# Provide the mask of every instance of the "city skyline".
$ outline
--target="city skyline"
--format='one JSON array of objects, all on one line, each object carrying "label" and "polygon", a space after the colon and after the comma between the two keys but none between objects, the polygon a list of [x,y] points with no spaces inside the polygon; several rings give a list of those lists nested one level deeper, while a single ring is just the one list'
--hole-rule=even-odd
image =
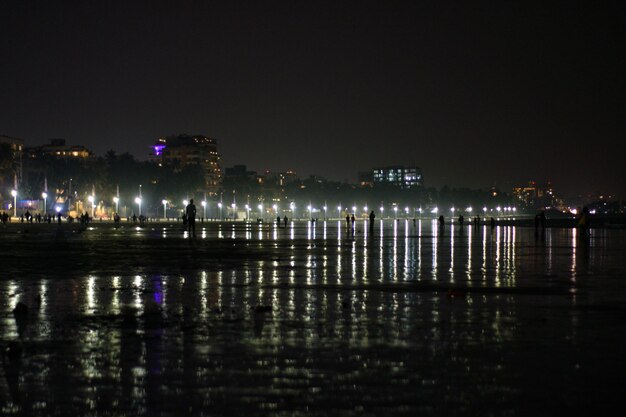
[{"label": "city skyline", "polygon": [[622,10],[610,2],[600,7],[545,5],[539,8],[513,4],[444,5],[440,4],[376,4],[355,8],[348,4],[318,3],[306,6],[275,2],[268,4],[183,4],[176,9],[120,4],[77,6],[11,4],[5,7],[8,22],[0,29],[6,64],[0,70],[5,81],[0,109],[0,132],[37,145],[57,136],[88,147],[101,156],[110,148],[147,160],[150,145],[159,137],[177,133],[205,134],[218,139],[224,167],[242,163],[257,171],[295,169],[303,175],[318,174],[331,179],[355,182],[359,171],[373,167],[400,164],[421,166],[430,186],[485,188],[494,185],[507,190],[533,179],[551,181],[566,196],[599,192],[625,197],[626,173],[619,150],[626,134],[622,121],[625,84],[621,76]]}]

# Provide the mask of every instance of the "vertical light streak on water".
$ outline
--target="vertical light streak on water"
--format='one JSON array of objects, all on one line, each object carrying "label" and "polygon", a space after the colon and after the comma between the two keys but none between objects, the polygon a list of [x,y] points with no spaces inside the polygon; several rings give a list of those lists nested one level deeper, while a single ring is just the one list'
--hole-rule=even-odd
[{"label": "vertical light streak on water", "polygon": [[112,295],[110,308],[112,314],[118,314],[120,311],[119,295],[120,291],[120,277],[118,276],[113,276],[112,281],[112,286],[114,290],[112,291]]},{"label": "vertical light streak on water", "polygon": [[341,242],[341,231],[342,229],[341,224],[342,226],[341,221],[338,221],[337,224],[337,238],[338,242]]},{"label": "vertical light streak on water", "polygon": [[571,244],[572,248],[571,265],[570,272],[571,270],[571,281],[574,285],[576,282],[576,272],[577,272],[576,268],[577,264],[576,265],[577,259],[576,261],[577,241],[577,230],[574,226],[571,230]]},{"label": "vertical light streak on water", "polygon": [[482,279],[484,285],[486,283],[487,269],[487,264],[486,266],[487,260],[487,225],[483,226],[482,235],[482,249],[483,261],[481,270],[482,272]]},{"label": "vertical light streak on water", "polygon": [[472,249],[473,227],[470,225],[468,228],[468,237],[467,241],[468,251],[468,256],[466,272],[468,286],[471,286],[472,276],[471,272],[472,270]]},{"label": "vertical light streak on water", "polygon": [[356,256],[357,258],[356,251],[356,240],[354,239],[352,240],[351,257],[351,271],[350,282],[353,283],[356,279]]},{"label": "vertical light streak on water", "polygon": [[220,224],[222,223],[218,224],[218,231],[217,236],[219,239],[223,239],[224,237],[222,229],[222,224]]},{"label": "vertical light streak on water", "polygon": [[438,225],[436,220],[431,221],[432,239],[432,278],[435,282],[437,280],[437,276],[438,270],[437,272],[438,262],[437,255],[438,233]]},{"label": "vertical light streak on water", "polygon": [[516,277],[517,279],[516,270],[516,249],[517,251],[516,244],[516,227],[512,227],[511,250],[511,273],[512,283],[511,283],[514,287],[516,284]]},{"label": "vertical light streak on water", "polygon": [[393,248],[392,269],[393,271],[391,279],[394,281],[397,281],[397,255],[398,257],[397,251],[397,247],[398,239],[397,230],[398,222],[394,220],[394,229],[393,244]]},{"label": "vertical light streak on water", "polygon": [[327,283],[328,273],[328,256],[326,253],[323,256],[322,269],[322,280],[325,285]]},{"label": "vertical light streak on water", "polygon": [[422,256],[422,220],[420,220],[422,219],[418,220],[418,235],[417,240],[418,244],[417,259],[417,280],[421,280],[421,276]]},{"label": "vertical light streak on water", "polygon": [[96,290],[95,291],[96,281],[96,277],[92,276],[89,276],[87,282],[87,287],[86,291],[87,299],[87,308],[90,310],[89,313],[93,312],[91,310],[95,308],[96,304],[95,296]]},{"label": "vertical light streak on water", "polygon": [[384,250],[383,226],[383,223],[381,219],[379,246],[378,253],[379,251],[378,259],[379,257],[379,274],[378,279],[381,283],[384,279],[384,263],[386,258]]},{"label": "vertical light streak on water", "polygon": [[290,239],[293,240],[294,240],[294,223],[296,222],[292,221],[290,225],[291,225],[290,232]]},{"label": "vertical light streak on water", "polygon": [[[201,316],[204,317],[206,316],[208,307],[208,299],[207,295],[208,283],[207,271],[203,270],[200,275],[200,294],[201,304],[200,306]],[[163,291],[163,305],[165,306],[166,300],[166,296],[165,298],[166,291],[165,287]]]},{"label": "vertical light streak on water", "polygon": [[312,222],[307,220],[307,240],[309,240],[310,241],[312,237]]},{"label": "vertical light streak on water", "polygon": [[498,287],[500,286],[501,258],[501,248],[500,250],[501,242],[501,227],[499,224],[496,228],[496,248],[495,271],[495,286]]},{"label": "vertical light streak on water", "polygon": [[40,319],[45,319],[46,314],[48,305],[48,280],[44,278],[40,283],[39,294],[41,302],[40,307],[38,313]]},{"label": "vertical light streak on water", "polygon": [[134,298],[134,306],[138,309],[142,309],[141,286],[142,288],[143,281],[142,277],[138,275],[136,275],[133,280],[133,288],[134,286],[133,292],[135,297]]},{"label": "vertical light streak on water", "polygon": [[455,227],[453,222],[451,222],[450,235],[450,259],[449,278],[451,283],[454,283],[454,251],[455,231]]},{"label": "vertical light streak on water", "polygon": [[409,238],[408,221],[409,220],[405,221],[405,230],[404,249],[405,247],[404,256],[404,265],[403,278],[406,282],[409,278],[410,280],[409,272],[410,274],[409,267]]},{"label": "vertical light streak on water", "polygon": [[275,227],[273,229],[273,234],[272,236],[274,241],[276,241],[278,238],[278,229],[279,228]]},{"label": "vertical light streak on water", "polygon": [[313,269],[314,265],[313,262],[313,258],[310,252],[307,254],[306,261],[306,279],[307,285],[311,285],[313,282],[312,275],[313,277]]},{"label": "vertical light streak on water", "polygon": [[327,239],[327,222],[325,219],[323,222],[323,240],[326,241]]},{"label": "vertical light streak on water", "polygon": [[259,223],[258,226],[258,241],[263,241],[263,223]]},{"label": "vertical light streak on water", "polygon": [[362,273],[363,281],[367,281],[368,279],[368,251],[367,240],[365,240],[363,246],[363,265],[362,267],[363,271]]},{"label": "vertical light streak on water", "polygon": [[363,237],[365,241],[367,239],[368,229],[368,224],[366,220],[364,220],[363,225]]},{"label": "vertical light streak on water", "polygon": [[314,221],[312,225],[312,237],[314,241],[316,238],[317,221]]},{"label": "vertical light streak on water", "polygon": [[215,300],[216,298],[217,302],[217,307],[221,309],[223,305],[225,305],[223,297],[224,297],[223,288],[224,277],[223,276],[223,270],[219,269],[217,273],[217,286],[212,290],[216,292]]},{"label": "vertical light streak on water", "polygon": [[202,227],[201,232],[201,237],[202,239],[206,239],[207,235],[207,231],[205,227]]}]

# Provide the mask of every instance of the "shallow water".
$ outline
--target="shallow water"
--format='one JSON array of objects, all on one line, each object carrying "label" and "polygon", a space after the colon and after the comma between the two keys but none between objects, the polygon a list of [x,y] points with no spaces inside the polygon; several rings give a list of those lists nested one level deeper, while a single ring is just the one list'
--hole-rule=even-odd
[{"label": "shallow water", "polygon": [[[198,223],[196,239],[188,237],[179,224],[151,224],[143,228],[96,223],[86,229],[70,225],[12,225],[0,230],[0,242],[3,251],[0,278],[0,344],[4,352],[0,374],[0,415],[410,415],[541,415],[597,413],[619,404],[625,393],[626,362],[622,353],[626,340],[626,231],[595,229],[582,238],[575,229],[549,228],[544,231],[515,226],[438,228],[432,221],[380,221],[372,232],[360,221],[352,234],[341,221],[315,223],[296,222],[283,229],[268,224]],[[12,314],[19,301],[29,307],[26,315]]]}]

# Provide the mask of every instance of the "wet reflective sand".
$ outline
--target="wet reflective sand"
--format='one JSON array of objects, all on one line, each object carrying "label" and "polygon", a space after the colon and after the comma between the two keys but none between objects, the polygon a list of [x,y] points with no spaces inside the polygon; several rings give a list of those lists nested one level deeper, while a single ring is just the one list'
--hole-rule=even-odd
[{"label": "wet reflective sand", "polygon": [[[432,221],[379,221],[373,233],[359,221],[354,234],[346,230],[344,222],[300,222],[278,229],[272,224],[198,223],[198,237],[190,240],[178,225],[152,224],[142,228],[96,224],[86,230],[71,225],[11,225],[0,230],[2,254],[0,281],[0,346],[3,352],[0,373],[0,416],[33,415],[151,415],[336,415],[597,415],[621,404],[626,392],[626,230],[592,230],[589,237],[580,237],[574,229],[550,229],[536,234],[532,228],[510,226],[437,229]],[[21,303],[28,309],[20,315],[12,312]]]}]

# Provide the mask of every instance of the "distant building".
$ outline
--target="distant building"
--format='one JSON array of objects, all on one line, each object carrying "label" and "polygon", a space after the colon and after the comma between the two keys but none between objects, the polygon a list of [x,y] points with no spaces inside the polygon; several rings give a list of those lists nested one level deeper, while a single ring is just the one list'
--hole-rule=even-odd
[{"label": "distant building", "polygon": [[170,136],[158,139],[156,143],[152,147],[153,151],[150,155],[151,160],[161,166],[172,166],[181,168],[188,165],[196,165],[202,168],[204,175],[205,189],[203,190],[212,196],[217,195],[222,183],[222,174],[220,164],[220,156],[217,150],[216,140],[202,135],[188,135],[182,134],[180,135]]},{"label": "distant building", "polygon": [[36,159],[44,157],[50,157],[58,159],[86,159],[94,155],[93,153],[85,147],[80,145],[67,145],[65,139],[56,138],[58,139],[51,139],[49,144],[26,148],[25,151],[29,159]]},{"label": "distant building", "polygon": [[360,187],[368,187],[370,188],[374,186],[374,175],[372,171],[363,171],[358,173],[358,182]]},{"label": "distant building", "polygon": [[402,166],[390,166],[386,167],[374,168],[372,174],[374,186],[387,185],[405,189],[411,189],[419,187],[423,185],[423,179],[421,169],[418,167],[412,166],[408,167]]},{"label": "distant building", "polygon": [[4,135],[0,135],[0,144],[8,145],[11,153],[12,162],[10,171],[4,171],[0,172],[1,177],[0,180],[0,184],[3,184],[3,187],[10,183],[12,187],[16,185],[14,182],[21,183],[22,179],[22,162],[24,147],[24,140]]},{"label": "distant building", "polygon": [[543,185],[539,185],[534,181],[529,181],[526,186],[512,188],[513,193],[518,200],[529,208],[550,207],[554,206],[557,202],[557,199],[553,190],[550,181]]}]

